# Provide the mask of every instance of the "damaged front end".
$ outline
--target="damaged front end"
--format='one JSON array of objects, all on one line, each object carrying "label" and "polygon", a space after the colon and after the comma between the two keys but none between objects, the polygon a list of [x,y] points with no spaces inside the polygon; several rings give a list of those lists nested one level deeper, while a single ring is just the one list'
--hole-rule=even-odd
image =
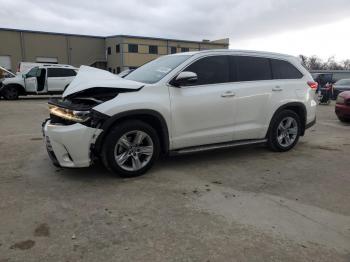
[{"label": "damaged front end", "polygon": [[[43,123],[43,134],[45,138],[47,150],[51,159],[56,165],[66,167],[85,167],[91,165],[95,157],[93,153],[93,148],[96,140],[103,131],[101,126],[111,117],[93,109],[98,105],[116,98],[121,93],[138,91],[143,87],[140,83],[127,81],[105,71],[91,68],[84,67],[79,70],[77,77],[66,90],[61,98],[50,99],[48,103],[49,104],[50,118]],[[95,87],[97,82],[103,83],[107,87]],[[91,76],[93,80],[87,81]],[[90,77],[86,77],[88,72]],[[102,76],[103,80],[99,80]]]},{"label": "damaged front end", "polygon": [[98,128],[104,119],[109,117],[92,109],[98,105],[114,98],[121,92],[117,89],[105,88],[92,88],[69,96],[65,98],[60,98],[50,99],[48,103],[49,104],[50,118],[52,124],[56,124],[69,125],[73,124],[78,123],[91,127]]}]

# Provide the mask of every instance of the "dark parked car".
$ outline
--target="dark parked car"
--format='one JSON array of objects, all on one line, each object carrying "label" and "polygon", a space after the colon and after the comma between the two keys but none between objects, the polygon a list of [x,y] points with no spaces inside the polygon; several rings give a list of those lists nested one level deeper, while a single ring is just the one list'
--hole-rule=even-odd
[{"label": "dark parked car", "polygon": [[337,98],[338,94],[345,91],[350,91],[350,79],[342,79],[338,81],[334,84],[334,97]]},{"label": "dark parked car", "polygon": [[335,112],[339,120],[343,122],[350,122],[350,91],[346,91],[339,94],[337,99],[335,108]]}]

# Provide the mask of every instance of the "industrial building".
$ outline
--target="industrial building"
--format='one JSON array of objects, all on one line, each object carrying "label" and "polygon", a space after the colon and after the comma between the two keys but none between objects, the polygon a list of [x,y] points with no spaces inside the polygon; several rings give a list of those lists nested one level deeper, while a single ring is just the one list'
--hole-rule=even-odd
[{"label": "industrial building", "polygon": [[14,29],[0,28],[0,65],[9,70],[15,72],[19,62],[33,62],[50,63],[69,64],[78,67],[81,65],[87,65],[109,70],[114,73],[118,73],[126,69],[131,69],[136,68],[162,55],[174,53],[210,49],[227,49],[229,46],[229,39],[194,41],[124,35],[116,35],[103,37],[99,36],[57,33]]}]

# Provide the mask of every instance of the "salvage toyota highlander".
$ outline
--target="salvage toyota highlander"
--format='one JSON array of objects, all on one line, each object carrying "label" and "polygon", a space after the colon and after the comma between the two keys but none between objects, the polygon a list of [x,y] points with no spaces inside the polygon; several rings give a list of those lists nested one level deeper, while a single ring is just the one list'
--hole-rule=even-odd
[{"label": "salvage toyota highlander", "polygon": [[294,147],[307,128],[315,123],[316,104],[314,95],[317,85],[298,59],[291,56],[264,52],[225,50],[211,50],[176,54],[164,56],[144,65],[122,78],[103,70],[82,66],[78,74],[63,94],[62,99],[53,99],[49,101],[50,118],[42,124],[48,153],[54,164],[63,167],[89,167],[96,159],[101,159],[105,166],[114,173],[126,177],[136,176],[145,173],[155,162],[160,154],[180,154],[252,144],[265,143],[274,151],[288,151]]}]

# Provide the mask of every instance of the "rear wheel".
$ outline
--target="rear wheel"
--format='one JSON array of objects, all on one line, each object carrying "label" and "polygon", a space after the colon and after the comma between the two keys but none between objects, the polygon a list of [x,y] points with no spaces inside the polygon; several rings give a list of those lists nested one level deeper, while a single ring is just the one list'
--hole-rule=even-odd
[{"label": "rear wheel", "polygon": [[105,140],[102,152],[102,158],[104,165],[114,173],[124,177],[135,177],[144,174],[149,169],[150,169],[159,156],[160,148],[160,143],[156,132],[150,125],[138,120],[130,120],[132,121],[127,121],[116,126],[107,136]]},{"label": "rear wheel", "polygon": [[293,148],[296,144],[298,142],[301,131],[301,124],[300,117],[294,112],[290,110],[284,110],[277,115],[272,121],[269,132],[268,137],[268,145],[272,151],[277,151],[282,152],[287,151]]},{"label": "rear wheel", "polygon": [[8,85],[10,86],[5,86],[2,92],[3,97],[7,100],[17,100],[19,95],[19,91],[17,87],[13,85]]}]

